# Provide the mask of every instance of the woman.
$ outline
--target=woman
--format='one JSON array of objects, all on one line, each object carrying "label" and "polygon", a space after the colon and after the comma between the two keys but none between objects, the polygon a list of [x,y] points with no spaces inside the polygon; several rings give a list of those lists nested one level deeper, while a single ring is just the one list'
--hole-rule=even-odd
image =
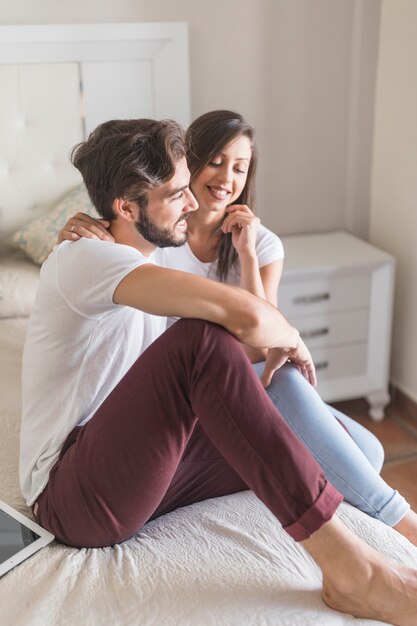
[{"label": "woman", "polygon": [[[161,249],[155,253],[157,262],[171,268],[186,271],[239,286],[277,306],[277,293],[283,265],[283,249],[279,238],[260,224],[260,220],[254,214],[254,184],[257,159],[253,128],[238,114],[228,111],[214,111],[198,117],[186,131],[188,162],[191,175],[190,187],[199,204],[199,209],[188,217],[187,242],[183,247]],[[404,498],[385,483],[379,475],[383,460],[383,449],[379,441],[369,432],[353,420],[325,404],[300,372],[290,364],[286,364],[276,372],[271,380],[262,380],[269,396],[284,418],[320,464],[327,477],[351,504],[407,535],[410,516],[414,516]],[[76,240],[83,236],[104,239],[113,239],[105,227],[110,223],[94,220],[85,214],[77,214],[66,223],[58,239]],[[247,353],[260,377],[263,370],[264,353],[247,347]]]}]

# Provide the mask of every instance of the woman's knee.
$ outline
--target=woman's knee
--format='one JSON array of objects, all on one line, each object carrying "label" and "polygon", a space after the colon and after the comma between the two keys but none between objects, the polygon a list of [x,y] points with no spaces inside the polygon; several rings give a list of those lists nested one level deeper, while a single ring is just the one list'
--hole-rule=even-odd
[{"label": "woman's knee", "polygon": [[376,471],[380,474],[385,458],[385,451],[379,439],[369,430],[354,419],[342,413],[333,407],[328,405],[327,406],[330,411],[346,428],[353,440]]},{"label": "woman's knee", "polygon": [[377,437],[368,431],[369,436],[367,440],[366,444],[362,450],[369,462],[378,473],[380,473],[382,469],[384,463],[385,457],[385,452],[383,446]]},{"label": "woman's knee", "polygon": [[295,366],[290,363],[287,363],[276,371],[273,376],[270,386],[270,391],[275,393],[296,394],[301,394],[302,398],[308,392],[314,392],[314,387],[309,383]]}]

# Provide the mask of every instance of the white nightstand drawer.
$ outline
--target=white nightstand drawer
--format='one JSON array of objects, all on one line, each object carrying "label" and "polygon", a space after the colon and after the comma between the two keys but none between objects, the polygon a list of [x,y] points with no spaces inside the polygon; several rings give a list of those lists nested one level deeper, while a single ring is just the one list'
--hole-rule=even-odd
[{"label": "white nightstand drawer", "polygon": [[305,338],[318,368],[319,392],[325,401],[332,402],[365,396],[370,403],[370,416],[378,421],[384,417],[384,406],[389,402],[388,383],[390,356],[390,343],[393,303],[395,258],[370,244],[346,232],[334,232],[321,234],[295,235],[282,238],[285,251],[284,273],[279,290],[279,308],[295,327],[311,335]]},{"label": "white nightstand drawer", "polygon": [[282,281],[279,292],[279,309],[290,319],[300,315],[307,315],[324,311],[348,310],[358,308],[365,308],[369,307],[370,277],[368,273],[332,277],[326,277],[301,281]]},{"label": "white nightstand drawer", "polygon": [[365,374],[367,365],[367,343],[363,343],[347,346],[330,347],[314,349],[311,352],[316,369],[318,380],[360,375]]},{"label": "white nightstand drawer", "polygon": [[368,331],[368,325],[369,309],[359,309],[359,310],[335,312],[325,312],[318,314],[305,317],[295,317],[289,320],[300,332],[303,339],[310,349],[325,346],[365,342],[367,341]]}]

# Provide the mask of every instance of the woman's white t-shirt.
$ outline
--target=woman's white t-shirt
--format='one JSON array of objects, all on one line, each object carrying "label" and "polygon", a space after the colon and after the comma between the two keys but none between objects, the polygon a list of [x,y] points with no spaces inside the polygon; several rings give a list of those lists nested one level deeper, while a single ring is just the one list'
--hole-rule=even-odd
[{"label": "woman's white t-shirt", "polygon": [[[157,264],[172,269],[189,272],[200,276],[218,281],[217,270],[218,260],[208,263],[200,261],[193,253],[187,242],[183,246],[160,249],[156,250],[152,256]],[[261,268],[273,262],[283,259],[284,253],[283,245],[279,237],[274,233],[262,225],[260,225],[257,235],[256,246],[256,254]],[[224,282],[229,285],[240,286],[240,267],[238,261],[229,271]],[[168,318],[168,326],[172,325],[178,318]]]},{"label": "woman's white t-shirt", "polygon": [[[200,261],[193,253],[187,242],[183,246],[158,249],[153,256],[158,265],[178,270],[185,271],[204,277],[219,281],[217,274],[217,260],[207,263]],[[269,230],[264,226],[260,224],[257,236],[256,245],[256,253],[259,263],[260,268],[273,262],[283,259],[284,253],[282,242],[276,234]],[[224,282],[231,285],[240,286],[240,267],[238,261],[231,269]]]}]

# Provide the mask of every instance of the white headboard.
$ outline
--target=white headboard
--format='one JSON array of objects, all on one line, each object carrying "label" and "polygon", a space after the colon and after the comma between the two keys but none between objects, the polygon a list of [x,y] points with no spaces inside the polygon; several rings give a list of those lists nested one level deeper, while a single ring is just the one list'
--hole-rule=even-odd
[{"label": "white headboard", "polygon": [[149,117],[158,119],[172,118],[187,126],[190,120],[188,46],[187,24],[183,23],[146,23],[140,24],[55,25],[35,26],[0,26],[0,239],[4,239],[35,213],[45,211],[80,181],[79,176],[68,160],[69,150],[100,123],[108,119]]}]

